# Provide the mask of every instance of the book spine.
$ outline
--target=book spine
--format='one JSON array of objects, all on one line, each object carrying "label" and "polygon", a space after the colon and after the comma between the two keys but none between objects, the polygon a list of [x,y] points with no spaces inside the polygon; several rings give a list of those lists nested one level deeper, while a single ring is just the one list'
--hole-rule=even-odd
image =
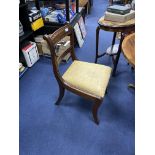
[{"label": "book spine", "polygon": [[121,10],[109,9],[106,10],[109,12],[123,15],[129,13],[131,11],[129,10],[124,10],[126,11]]}]

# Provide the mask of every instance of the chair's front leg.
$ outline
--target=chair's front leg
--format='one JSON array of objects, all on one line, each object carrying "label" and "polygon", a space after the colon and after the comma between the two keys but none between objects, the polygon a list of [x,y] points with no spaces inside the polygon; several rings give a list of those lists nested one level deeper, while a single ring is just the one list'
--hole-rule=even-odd
[{"label": "chair's front leg", "polygon": [[92,112],[94,120],[97,125],[99,124],[98,113],[98,108],[100,107],[102,100],[99,100],[95,101],[95,102],[93,106],[92,111]]}]

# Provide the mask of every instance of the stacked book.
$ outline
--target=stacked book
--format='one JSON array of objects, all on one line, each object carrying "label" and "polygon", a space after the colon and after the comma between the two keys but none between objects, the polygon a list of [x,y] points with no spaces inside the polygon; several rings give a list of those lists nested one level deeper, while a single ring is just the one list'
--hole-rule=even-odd
[{"label": "stacked book", "polygon": [[122,22],[120,23],[124,22],[128,22],[127,21],[132,19],[135,18],[135,11],[133,10],[131,10],[131,8],[127,6],[115,5],[110,6],[108,7],[106,12],[105,13],[104,19],[107,20],[117,22]]}]

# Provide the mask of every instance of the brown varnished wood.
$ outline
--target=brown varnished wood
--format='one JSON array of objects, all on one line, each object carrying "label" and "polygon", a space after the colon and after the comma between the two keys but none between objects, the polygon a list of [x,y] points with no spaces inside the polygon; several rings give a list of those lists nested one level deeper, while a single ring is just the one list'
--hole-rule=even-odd
[{"label": "brown varnished wood", "polygon": [[125,57],[132,66],[135,67],[135,33],[131,34],[125,37],[125,38],[122,43],[122,51]]},{"label": "brown varnished wood", "polygon": [[[44,38],[47,42],[49,46],[50,49],[52,62],[53,68],[54,73],[56,78],[59,83],[61,83],[62,86],[64,86],[64,81],[59,71],[59,59],[62,59],[62,55],[64,56],[68,53],[70,52],[72,60],[77,60],[77,59],[74,53],[74,37],[73,28],[68,24],[66,25],[65,26],[60,28],[52,34],[49,35],[45,35]],[[66,51],[65,52],[65,53],[61,55],[61,58],[58,58],[55,52],[55,47],[57,43],[65,37],[66,36],[70,36],[71,40],[70,38],[70,48]]]},{"label": "brown varnished wood", "polygon": [[[93,117],[96,124],[99,124],[99,120],[97,115],[98,109],[102,102],[103,98],[89,93],[76,88],[73,86],[69,84],[65,81],[63,80],[62,76],[59,71],[59,64],[62,59],[66,54],[70,53],[71,55],[72,61],[77,60],[78,60],[75,54],[74,49],[74,35],[73,28],[68,24],[63,27],[62,27],[56,31],[52,34],[49,35],[45,35],[44,38],[47,42],[50,49],[51,55],[52,64],[53,68],[53,71],[59,85],[59,96],[57,101],[56,102],[57,106],[60,103],[64,95],[65,89],[66,89],[74,93],[83,97],[91,100],[95,102],[94,103],[92,111]],[[55,52],[55,48],[57,43],[66,36],[70,36],[70,47],[63,53],[58,57]]]},{"label": "brown varnished wood", "polygon": [[63,86],[62,87],[60,83],[59,86],[59,96],[55,104],[58,105],[59,105],[63,97],[65,92],[65,88]]},{"label": "brown varnished wood", "polygon": [[100,100],[96,100],[93,106],[92,111],[93,117],[96,124],[99,124],[99,120],[97,114],[98,116],[98,110],[101,104],[101,101]]}]

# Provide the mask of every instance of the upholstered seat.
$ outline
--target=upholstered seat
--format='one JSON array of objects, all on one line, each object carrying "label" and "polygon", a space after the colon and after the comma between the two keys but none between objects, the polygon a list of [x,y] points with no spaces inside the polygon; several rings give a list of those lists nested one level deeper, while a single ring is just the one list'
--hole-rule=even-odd
[{"label": "upholstered seat", "polygon": [[79,61],[75,60],[64,74],[62,78],[66,81],[65,82],[74,87],[80,90],[88,93],[97,97],[99,97],[103,98],[108,84],[111,72],[111,68],[107,66],[91,63]]}]

